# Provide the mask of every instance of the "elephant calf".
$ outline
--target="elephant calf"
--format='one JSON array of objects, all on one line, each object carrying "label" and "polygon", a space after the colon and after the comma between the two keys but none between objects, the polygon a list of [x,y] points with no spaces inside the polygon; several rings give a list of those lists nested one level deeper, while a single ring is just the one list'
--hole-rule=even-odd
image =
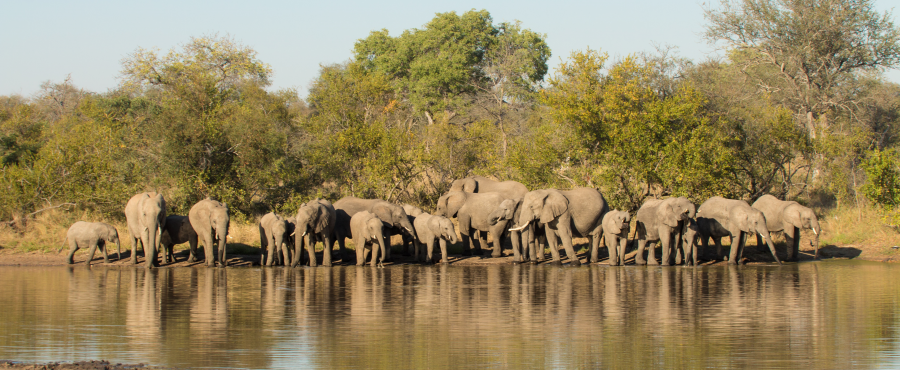
[{"label": "elephant calf", "polygon": [[198,239],[197,235],[190,223],[189,216],[170,215],[166,217],[166,222],[159,240],[163,250],[164,263],[168,264],[171,257],[172,263],[176,262],[173,251],[174,245],[189,242],[190,247],[189,256],[186,262],[194,262],[196,258]]},{"label": "elephant calf", "polygon": [[414,241],[415,247],[415,259],[419,261],[419,252],[421,248],[421,243],[425,243],[427,248],[423,256],[425,262],[432,262],[434,243],[435,239],[438,240],[442,256],[441,263],[449,263],[447,244],[448,241],[452,244],[457,242],[457,234],[454,226],[451,220],[445,217],[439,216],[435,216],[425,213],[417,215],[413,223],[417,237]]},{"label": "elephant calf", "polygon": [[74,264],[73,257],[75,252],[81,247],[90,247],[89,254],[85,264],[89,265],[93,258],[95,252],[98,247],[103,251],[104,257],[104,262],[109,263],[108,254],[105,245],[108,241],[116,243],[117,249],[117,260],[121,258],[120,242],[117,229],[111,225],[100,222],[90,222],[78,221],[68,228],[66,239],[63,246],[64,248],[67,240],[70,250],[67,259],[67,264]]},{"label": "elephant calf", "polygon": [[[631,217],[628,212],[619,210],[613,210],[606,213],[603,217],[601,223],[605,242],[609,252],[608,265],[613,266],[624,265],[628,235],[630,231],[630,225]],[[591,255],[590,262],[595,264],[598,260],[598,250],[592,250]]]},{"label": "elephant calf", "polygon": [[265,266],[271,266],[277,262],[282,263],[286,265],[290,263],[290,248],[293,244],[290,239],[294,231],[291,223],[286,219],[274,213],[270,212],[265,215],[260,219],[258,227],[259,227],[261,248],[264,252],[261,257],[260,265]]},{"label": "elephant calf", "polygon": [[[357,258],[357,266],[362,266],[365,262],[366,248],[372,249],[372,253],[371,266],[376,266],[383,267],[383,261],[386,250],[384,238],[384,231],[385,227],[383,221],[374,214],[367,211],[362,211],[353,215],[350,220],[350,232],[355,245]],[[379,250],[382,252],[381,257],[379,257]]]}]

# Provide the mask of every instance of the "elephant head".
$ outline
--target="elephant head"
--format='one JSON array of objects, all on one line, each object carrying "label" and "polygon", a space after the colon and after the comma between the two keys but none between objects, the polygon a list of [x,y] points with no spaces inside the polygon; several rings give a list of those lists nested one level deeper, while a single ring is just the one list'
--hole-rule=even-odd
[{"label": "elephant head", "polygon": [[431,230],[450,242],[451,244],[455,244],[457,241],[457,233],[453,224],[451,220],[445,217],[439,216],[435,216],[437,227],[438,230]]},{"label": "elephant head", "polygon": [[[385,227],[382,219],[368,212],[364,212],[362,216],[364,219],[361,226],[364,230],[353,230],[354,238],[362,243],[371,240],[374,244],[372,248],[372,265],[381,265],[383,260],[386,257],[383,253],[379,258],[379,250],[385,253],[387,249],[384,240],[384,231]],[[363,247],[360,243],[357,247],[358,264],[362,265],[364,253]],[[362,233],[362,235],[357,235],[357,233]],[[353,217],[359,216],[359,213]]]},{"label": "elephant head", "polygon": [[107,224],[103,233],[99,236],[104,239],[108,243],[115,243],[117,250],[117,259],[121,259],[121,248],[120,241],[117,229],[111,225]]},{"label": "elephant head", "polygon": [[519,198],[517,199],[505,199],[495,210],[490,213],[489,218],[490,224],[494,225],[503,220],[516,221],[516,215],[523,198]]},{"label": "elephant head", "polygon": [[627,211],[613,210],[608,212],[604,215],[602,220],[603,230],[610,233],[620,235],[624,232],[627,233],[630,229],[631,216]]},{"label": "elephant head", "polygon": [[459,191],[471,193],[476,193],[478,190],[478,185],[476,180],[472,177],[467,177],[467,178],[455,180],[451,186],[450,191]]},{"label": "elephant head", "polygon": [[456,217],[459,210],[465,203],[469,193],[461,191],[450,191],[439,198],[435,215],[451,218]]},{"label": "elephant head", "polygon": [[569,204],[568,199],[556,189],[544,189],[532,191],[526,194],[521,205],[522,209],[520,217],[522,224],[509,230],[514,231],[521,230],[531,222],[536,220],[543,224],[549,223],[555,220],[562,215],[568,210]]},{"label": "elephant head", "polygon": [[154,192],[146,193],[138,204],[140,222],[143,227],[141,231],[142,239],[147,241],[145,253],[147,261],[147,267],[151,267],[155,264],[156,256],[160,248],[161,235],[165,226],[166,214],[166,204],[162,195]]},{"label": "elephant head", "polygon": [[768,231],[764,214],[758,210],[748,206],[744,207],[737,207],[732,210],[732,219],[740,231],[747,233],[747,235],[759,234],[767,244],[776,262],[781,263],[777,256],[776,251]]},{"label": "elephant head", "polygon": [[302,231],[300,237],[306,236],[306,234],[311,232],[318,234],[324,232],[328,226],[329,220],[326,214],[327,212],[324,205],[320,204],[317,199],[301,205],[296,216],[296,227],[295,232],[299,232]]},{"label": "elephant head", "polygon": [[797,203],[793,203],[785,207],[783,214],[783,221],[801,230],[806,229],[811,229],[815,236],[813,242],[815,250],[815,258],[818,259],[819,236],[821,232],[821,229],[816,216],[812,209],[801,205]]},{"label": "elephant head", "polygon": [[372,211],[378,218],[394,227],[404,229],[411,237],[415,238],[416,234],[407,214],[402,207],[388,202],[381,202],[373,206]]},{"label": "elephant head", "polygon": [[694,218],[696,214],[696,208],[694,204],[684,197],[666,199],[660,206],[661,208],[658,216],[663,224],[673,228],[678,227],[679,223],[685,220]]}]

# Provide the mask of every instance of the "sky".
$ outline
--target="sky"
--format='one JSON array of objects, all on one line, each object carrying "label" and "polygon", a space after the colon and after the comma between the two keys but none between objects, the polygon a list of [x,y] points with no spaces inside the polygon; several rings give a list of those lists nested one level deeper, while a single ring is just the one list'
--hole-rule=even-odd
[{"label": "sky", "polygon": [[[550,63],[551,71],[574,51],[590,48],[607,52],[613,60],[633,53],[654,51],[657,46],[675,46],[677,55],[696,61],[719,57],[721,53],[702,39],[704,2],[693,0],[608,1],[531,0],[449,1],[257,1],[253,2],[221,1],[36,1],[6,2],[0,25],[0,95],[16,94],[29,97],[38,93],[42,81],[61,82],[69,76],[73,85],[89,91],[103,93],[116,87],[122,60],[138,48],[157,49],[164,53],[188,42],[190,38],[208,35],[230,36],[236,41],[256,50],[258,58],[274,68],[271,90],[296,89],[303,98],[321,66],[350,60],[354,43],[374,30],[388,29],[393,37],[408,29],[422,27],[438,13],[454,11],[460,14],[471,9],[488,9],[495,23],[519,20],[524,28],[544,34],[552,52]],[[895,2],[875,0],[879,12],[889,11]],[[894,69],[885,74],[890,82],[900,83],[900,70]],[[895,25],[900,22],[894,13]]]}]

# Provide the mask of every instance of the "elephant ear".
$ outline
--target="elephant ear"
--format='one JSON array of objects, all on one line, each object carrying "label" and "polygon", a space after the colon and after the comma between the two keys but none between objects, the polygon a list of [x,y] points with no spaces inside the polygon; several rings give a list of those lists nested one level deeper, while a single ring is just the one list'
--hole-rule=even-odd
[{"label": "elephant ear", "polygon": [[319,204],[316,208],[316,212],[314,217],[316,217],[317,223],[316,221],[315,232],[318,233],[322,233],[328,227],[329,223],[329,219],[326,208],[324,205]]},{"label": "elephant ear", "polygon": [[543,209],[541,210],[540,222],[545,224],[550,222],[562,215],[568,208],[568,199],[557,191],[549,191],[547,195],[544,199]]},{"label": "elephant ear", "polygon": [[372,212],[375,216],[379,218],[382,222],[392,224],[392,215],[390,207],[386,204],[378,204],[372,208]]},{"label": "elephant ear", "polygon": [[470,193],[474,193],[478,192],[478,185],[477,181],[473,178],[469,177],[469,178],[464,179],[463,191],[466,192]]},{"label": "elephant ear", "polygon": [[673,228],[677,227],[680,220],[680,217],[675,211],[671,204],[664,203],[661,205],[660,220],[661,222],[666,225]]},{"label": "elephant ear", "polygon": [[504,205],[505,204],[509,206],[504,210],[504,216],[503,214],[504,219],[509,220],[513,220],[517,212],[519,205],[521,204],[522,198],[513,199],[504,201]]},{"label": "elephant ear", "polygon": [[803,227],[802,216],[801,212],[800,205],[795,203],[788,206],[784,208],[782,215],[782,221],[795,227],[802,229]]},{"label": "elephant ear", "polygon": [[447,214],[442,215],[449,218],[456,217],[459,210],[465,203],[468,196],[466,192],[457,192],[449,194],[447,198]]}]

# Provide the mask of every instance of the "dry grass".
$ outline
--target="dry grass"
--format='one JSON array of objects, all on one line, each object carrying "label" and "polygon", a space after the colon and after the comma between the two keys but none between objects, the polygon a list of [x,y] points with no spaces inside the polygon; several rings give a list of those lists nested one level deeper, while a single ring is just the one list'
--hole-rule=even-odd
[{"label": "dry grass", "polygon": [[840,207],[828,210],[820,213],[823,232],[821,243],[823,247],[827,245],[842,246],[853,246],[878,255],[897,254],[890,247],[900,245],[900,233],[895,229],[885,224],[883,212],[870,206],[864,206],[860,208],[850,207]]},{"label": "dry grass", "polygon": [[22,226],[14,228],[4,224],[0,225],[0,249],[10,249],[22,252],[40,251],[45,252],[55,252],[63,246],[67,231],[70,225],[78,221],[101,222],[108,222],[117,228],[120,234],[120,238],[127,240],[127,229],[124,222],[109,221],[85,211],[73,212],[58,209],[40,213]]}]

